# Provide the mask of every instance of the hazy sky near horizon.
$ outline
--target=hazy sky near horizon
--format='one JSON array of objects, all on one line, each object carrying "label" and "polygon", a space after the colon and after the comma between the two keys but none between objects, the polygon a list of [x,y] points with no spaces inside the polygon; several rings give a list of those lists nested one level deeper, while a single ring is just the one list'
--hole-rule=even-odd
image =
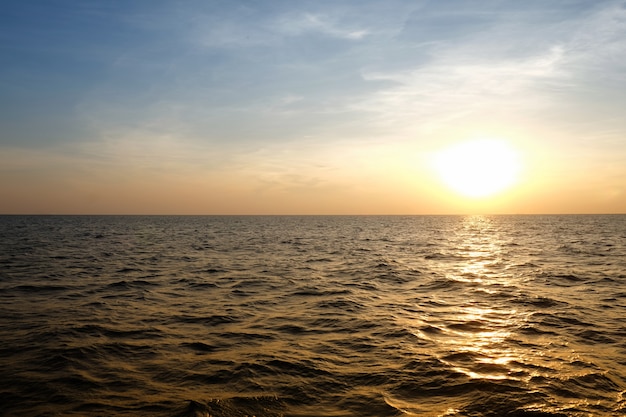
[{"label": "hazy sky near horizon", "polygon": [[[399,1],[297,1],[161,1],[157,0],[111,1],[26,0],[4,4],[0,22],[0,213],[341,214],[538,213],[626,213],[626,1],[609,0],[565,1]],[[453,144],[475,138],[501,139],[517,150],[522,165],[516,185],[488,199],[465,198],[446,188],[431,166],[434,155]]]}]

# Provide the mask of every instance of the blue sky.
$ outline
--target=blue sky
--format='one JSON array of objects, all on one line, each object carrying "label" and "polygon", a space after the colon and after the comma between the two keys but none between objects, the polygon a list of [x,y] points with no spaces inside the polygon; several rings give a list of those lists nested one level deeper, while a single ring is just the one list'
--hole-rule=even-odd
[{"label": "blue sky", "polygon": [[[0,212],[319,213],[438,213],[480,210],[499,212],[626,212],[626,190],[626,1],[27,1],[6,3],[0,22]],[[429,158],[442,146],[476,136],[499,137],[513,143],[525,157],[527,171],[516,192],[495,202],[469,202],[445,194],[427,168]]]}]

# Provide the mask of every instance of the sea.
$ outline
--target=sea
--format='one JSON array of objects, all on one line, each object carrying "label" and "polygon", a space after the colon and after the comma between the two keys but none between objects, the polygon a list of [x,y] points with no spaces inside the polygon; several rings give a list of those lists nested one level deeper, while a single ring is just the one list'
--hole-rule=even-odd
[{"label": "sea", "polygon": [[322,417],[326,416],[525,417],[626,416],[626,215],[404,216],[27,216],[0,216],[0,416]]}]

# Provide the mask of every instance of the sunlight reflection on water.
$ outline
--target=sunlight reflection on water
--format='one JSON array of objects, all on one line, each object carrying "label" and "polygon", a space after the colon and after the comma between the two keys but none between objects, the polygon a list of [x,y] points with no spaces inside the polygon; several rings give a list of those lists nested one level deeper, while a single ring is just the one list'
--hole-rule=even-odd
[{"label": "sunlight reflection on water", "polygon": [[[464,358],[464,354],[470,353],[474,357],[469,366],[460,361],[450,361],[456,370],[474,379],[504,379],[510,377],[511,369],[506,365],[515,360],[520,360],[517,350],[502,347],[503,342],[510,337],[514,329],[521,327],[528,318],[524,315],[520,315],[517,310],[499,303],[476,300],[469,297],[449,319],[455,323],[460,323],[447,330],[450,336],[444,339],[448,349],[457,353],[447,357]],[[464,243],[465,260],[455,265],[459,272],[450,271],[451,279],[482,284],[505,286],[514,286],[510,278],[501,272],[495,273],[487,267],[501,257],[503,250],[502,244],[503,240],[488,217],[484,216],[467,216],[464,220],[456,237]],[[488,293],[496,291],[485,287],[479,289]]]}]

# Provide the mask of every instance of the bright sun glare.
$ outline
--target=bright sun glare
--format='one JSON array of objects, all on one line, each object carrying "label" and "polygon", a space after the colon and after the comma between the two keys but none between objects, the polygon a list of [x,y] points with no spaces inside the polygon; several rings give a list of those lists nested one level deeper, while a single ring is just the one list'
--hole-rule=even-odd
[{"label": "bright sun glare", "polygon": [[435,156],[434,163],[435,170],[446,185],[459,194],[467,197],[476,198],[487,197],[507,189],[517,182],[520,169],[519,153],[505,141],[492,139],[478,139],[457,143],[441,151]]}]

